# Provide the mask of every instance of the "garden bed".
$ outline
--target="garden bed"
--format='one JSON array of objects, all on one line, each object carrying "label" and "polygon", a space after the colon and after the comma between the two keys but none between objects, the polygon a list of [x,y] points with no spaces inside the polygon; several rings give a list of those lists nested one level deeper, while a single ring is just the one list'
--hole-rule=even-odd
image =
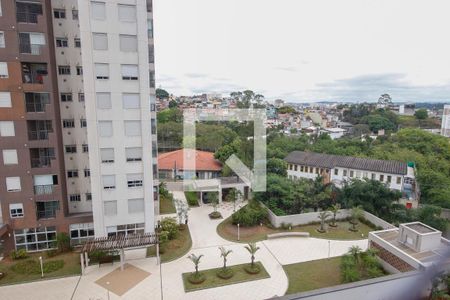
[{"label": "garden bed", "polygon": [[192,191],[188,191],[184,193],[186,194],[185,195],[186,199],[189,206],[190,207],[198,207],[199,205],[199,199],[197,193],[197,192]]},{"label": "garden bed", "polygon": [[160,214],[171,214],[176,213],[176,209],[174,205],[173,201],[170,197],[166,197],[162,195],[160,195]]},{"label": "garden bed", "polygon": [[267,239],[268,234],[293,231],[294,232],[308,232],[311,237],[327,239],[346,240],[351,240],[366,239],[369,232],[375,229],[361,222],[357,225],[358,231],[356,232],[349,231],[350,223],[345,221],[340,221],[336,222],[338,226],[336,227],[326,226],[326,233],[320,233],[316,230],[320,227],[320,224],[312,224],[296,226],[291,229],[271,228],[264,224],[250,227],[240,227],[240,241],[237,241],[237,226],[232,224],[231,218],[228,218],[220,223],[217,228],[218,234],[223,238],[230,241],[246,243],[251,242],[255,242]]},{"label": "garden bed", "polygon": [[[30,253],[28,258],[17,260],[13,260],[7,257],[0,262],[0,272],[6,274],[0,281],[0,285],[4,285],[22,283],[32,281],[49,279],[59,277],[81,275],[80,254],[76,252],[69,252],[57,255],[48,259],[46,255],[43,251],[42,253]],[[44,273],[44,278],[41,278],[39,260],[39,256],[43,256],[44,268],[50,272]],[[30,261],[31,259],[33,263],[28,263],[25,261]],[[22,272],[27,269],[30,272]]]},{"label": "garden bed", "polygon": [[[192,246],[192,242],[188,226],[184,226],[183,230],[179,230],[179,232],[176,238],[167,242],[160,250],[160,254],[161,262],[166,262],[174,260],[178,258],[186,255]],[[156,256],[156,246],[151,246],[147,248],[147,257],[152,257]]]},{"label": "garden bed", "polygon": [[217,276],[217,272],[221,270],[222,268],[211,269],[200,271],[204,276],[205,280],[198,284],[194,284],[189,282],[188,278],[191,274],[191,272],[183,273],[182,275],[184,286],[185,291],[188,292],[205,289],[228,285],[250,281],[263,279],[270,278],[270,276],[263,266],[261,262],[254,262],[260,268],[260,272],[256,274],[250,274],[243,269],[250,264],[249,263],[231,266],[227,268],[233,271],[233,275],[230,279],[222,279]]}]

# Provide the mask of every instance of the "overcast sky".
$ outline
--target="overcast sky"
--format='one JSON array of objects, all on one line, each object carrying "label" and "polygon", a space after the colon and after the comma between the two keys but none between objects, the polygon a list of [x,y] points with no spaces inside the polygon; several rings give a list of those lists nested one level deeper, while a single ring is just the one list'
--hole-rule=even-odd
[{"label": "overcast sky", "polygon": [[154,0],[155,55],[157,85],[176,95],[186,95],[217,92],[227,94],[232,91],[251,89],[266,96],[267,99],[281,98],[285,100],[302,102],[323,100],[356,101],[376,101],[381,93],[390,93],[394,101],[450,101],[450,0],[238,0]]}]

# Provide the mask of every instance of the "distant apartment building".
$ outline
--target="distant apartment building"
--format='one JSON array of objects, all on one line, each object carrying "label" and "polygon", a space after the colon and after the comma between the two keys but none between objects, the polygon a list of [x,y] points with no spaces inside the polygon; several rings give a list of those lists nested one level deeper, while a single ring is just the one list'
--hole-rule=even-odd
[{"label": "distant apartment building", "polygon": [[441,134],[442,135],[448,137],[450,137],[450,105],[444,105],[443,113],[442,117]]},{"label": "distant apartment building", "polygon": [[[319,153],[297,151],[293,151],[284,159],[288,164],[288,168],[287,173],[289,178],[293,179],[304,178],[314,179],[318,176],[322,176],[325,182],[331,182],[341,187],[344,183],[353,179],[363,179],[365,178],[379,181],[386,184],[391,189],[401,191],[405,199],[417,200],[416,189],[416,183],[414,173],[414,169],[406,163],[398,161],[389,161],[345,156],[331,155]],[[407,206],[413,205],[406,202]]]},{"label": "distant apartment building", "polygon": [[154,214],[158,211],[157,190],[156,114],[152,18],[152,2],[143,0],[91,1],[61,0],[23,0],[9,1],[1,0],[0,5],[0,156],[0,195],[1,211],[0,238],[6,250],[25,248],[28,252],[51,248],[58,232],[68,232],[75,244],[93,237],[154,231]]}]

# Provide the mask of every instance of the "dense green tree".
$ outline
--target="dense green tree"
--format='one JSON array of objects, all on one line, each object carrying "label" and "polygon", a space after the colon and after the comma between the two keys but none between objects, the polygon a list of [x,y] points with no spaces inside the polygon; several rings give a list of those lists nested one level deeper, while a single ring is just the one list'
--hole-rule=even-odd
[{"label": "dense green tree", "polygon": [[277,111],[279,114],[296,113],[296,112],[295,108],[294,108],[290,106],[282,106],[284,107],[280,107]]},{"label": "dense green tree", "polygon": [[160,88],[157,88],[156,91],[156,97],[159,99],[165,99],[169,97],[169,93],[165,90]]},{"label": "dense green tree", "polygon": [[417,109],[419,110],[415,111],[414,116],[419,120],[424,120],[428,118],[428,111],[426,109],[422,108],[423,109]]},{"label": "dense green tree", "polygon": [[157,113],[157,119],[158,125],[163,123],[172,122],[182,123],[183,119],[183,115],[182,111],[176,108],[168,108],[170,109],[165,109]]},{"label": "dense green tree", "polygon": [[177,101],[173,100],[172,99],[169,103],[168,107],[171,108],[176,108],[178,105]]},{"label": "dense green tree", "polygon": [[277,174],[281,176],[287,176],[287,163],[283,159],[275,158],[269,158],[267,162],[267,173],[272,173]]}]

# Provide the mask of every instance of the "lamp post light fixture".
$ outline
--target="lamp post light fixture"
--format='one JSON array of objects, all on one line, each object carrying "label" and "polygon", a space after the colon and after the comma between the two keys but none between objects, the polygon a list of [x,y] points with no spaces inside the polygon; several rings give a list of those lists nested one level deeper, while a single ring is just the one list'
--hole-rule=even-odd
[{"label": "lamp post light fixture", "polygon": [[41,272],[41,278],[45,277],[44,276],[43,267],[43,261],[42,256],[39,257]]},{"label": "lamp post light fixture", "polygon": [[238,237],[237,238],[239,242],[240,240],[240,224],[239,223],[237,224],[238,232],[237,230]]}]

